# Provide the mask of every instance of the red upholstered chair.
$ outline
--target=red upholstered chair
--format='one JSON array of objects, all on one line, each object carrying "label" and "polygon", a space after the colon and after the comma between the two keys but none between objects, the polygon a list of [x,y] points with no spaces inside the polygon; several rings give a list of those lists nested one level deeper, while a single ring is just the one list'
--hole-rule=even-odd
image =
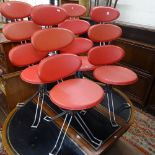
[{"label": "red upholstered chair", "polygon": [[33,8],[31,13],[31,17],[32,19],[36,24],[49,27],[50,26],[55,26],[59,24],[59,23],[64,21],[68,16],[65,10],[66,9],[64,9],[60,7],[55,6],[48,4],[41,4],[43,5],[38,5],[34,7]]},{"label": "red upholstered chair", "polygon": [[17,21],[19,22],[10,23],[6,24],[3,29],[2,31],[4,35],[8,40],[15,41],[23,41],[30,40],[30,39],[34,32],[35,32],[41,29],[42,28],[38,25],[37,25],[31,21]]},{"label": "red upholstered chair", "polygon": [[[37,31],[32,37],[32,43],[34,46],[36,50],[40,51],[44,56],[47,52],[51,51],[58,50],[63,47],[64,47],[73,41],[74,37],[74,34],[70,31],[65,29],[57,28],[54,28],[50,29],[45,29]],[[46,82],[41,80],[38,76],[38,65],[34,65],[27,68],[21,72],[21,78],[22,80],[31,84],[35,84],[39,85],[39,90],[38,103],[36,109],[35,118],[33,123],[31,127],[36,128],[37,128],[40,122],[44,97],[47,91],[46,90],[46,86],[45,84],[50,82],[51,81]],[[39,107],[40,99],[41,101],[40,108],[37,107]],[[56,72],[57,68],[55,68],[52,67]]]},{"label": "red upholstered chair", "polygon": [[[103,99],[104,93],[103,89],[98,85],[94,82],[87,79],[83,79],[77,78],[76,79],[72,79],[66,80],[56,85],[50,90],[49,95],[52,102],[62,109],[65,113],[65,118],[59,133],[58,137],[54,146],[52,150],[49,154],[49,155],[58,154],[61,148],[66,134],[73,117],[74,117],[86,134],[91,142],[99,146],[101,145],[102,141],[96,138],[85,123],[84,121],[78,113],[79,111],[89,109],[95,107]],[[69,54],[60,54],[52,57],[49,57],[45,59],[39,64],[38,69],[38,75],[41,80],[45,82],[50,82],[54,81],[59,80],[74,73],[79,70],[79,69],[81,65],[81,61],[79,57],[75,55]],[[65,124],[67,124],[66,128]],[[63,131],[64,128],[64,133]]]},{"label": "red upholstered chair", "polygon": [[[97,80],[106,84],[106,90],[108,102],[108,107],[109,111],[110,121],[113,127],[119,126],[118,125],[115,119],[115,114],[113,97],[112,92],[112,86],[125,85],[129,85],[135,83],[137,80],[138,79],[136,74],[134,72],[127,68],[115,65],[112,65],[112,64],[117,62],[122,59],[122,58],[124,55],[124,50],[121,48],[117,46],[111,45],[108,45],[104,46],[98,46],[91,49],[88,54],[88,60],[94,65],[99,66],[101,67],[96,68],[93,73],[94,76]],[[112,110],[112,114],[111,116],[111,112]]]},{"label": "red upholstered chair", "polygon": [[94,7],[91,9],[90,16],[93,21],[102,23],[106,22],[110,22],[115,20],[120,16],[120,12],[116,9],[111,7],[99,6],[98,7]]},{"label": "red upholstered chair", "polygon": [[9,2],[5,2],[1,4],[1,14],[9,20],[14,21],[22,20],[26,17],[30,17],[30,15],[32,7],[31,5],[25,2],[15,1],[7,1]]},{"label": "red upholstered chair", "polygon": [[[79,38],[75,38],[72,43],[65,47],[59,50],[61,54],[62,53],[70,53],[78,55],[85,53],[87,53],[92,47],[93,46],[93,42],[90,40],[86,38],[77,37]],[[82,64],[79,70],[80,71],[86,71],[95,70],[93,69],[97,68],[88,61],[88,57],[86,56],[80,56],[81,60],[82,60]],[[80,77],[83,77],[82,72],[77,72]]]},{"label": "red upholstered chair", "polygon": [[61,5],[63,6],[61,7],[65,9],[67,13],[70,18],[71,19],[68,19],[58,25],[58,27],[65,28],[71,30],[74,34],[79,35],[87,32],[90,26],[89,22],[88,22],[84,20],[76,19],[78,18],[86,13],[86,8],[83,6],[79,4],[72,3],[68,3],[68,4]]}]

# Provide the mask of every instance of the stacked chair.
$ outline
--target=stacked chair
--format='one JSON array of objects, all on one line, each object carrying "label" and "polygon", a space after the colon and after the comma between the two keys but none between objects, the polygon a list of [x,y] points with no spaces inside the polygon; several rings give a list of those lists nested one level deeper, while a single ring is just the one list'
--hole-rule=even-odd
[{"label": "stacked chair", "polygon": [[[62,9],[63,7],[66,11],[69,17],[70,18],[66,20],[58,25],[58,26],[62,28],[66,28],[70,30],[76,35],[80,35],[86,33],[87,33],[88,30],[90,26],[89,22],[80,19],[78,18],[86,13],[86,9],[84,6],[77,4],[69,3],[67,4],[62,5]],[[60,53],[71,53],[75,54],[80,55],[86,54],[93,45],[92,41],[88,39],[80,37],[76,37],[73,43],[68,46],[60,50]],[[83,72],[86,71],[90,71],[94,69],[95,67],[95,66],[89,63],[87,56],[80,56],[81,60],[82,60],[82,64],[77,74],[79,77],[83,77]]]},{"label": "stacked chair", "polygon": [[[113,24],[107,23],[113,21],[119,17],[119,11],[110,7],[96,7],[91,10],[91,18],[96,22],[100,22],[100,24],[90,26],[89,22],[80,19],[78,18],[86,13],[86,9],[83,5],[69,3],[71,4],[65,4],[60,7],[54,6],[49,4],[32,7],[28,5],[21,7],[23,13],[26,12],[25,15],[21,16],[12,17],[2,11],[5,16],[12,21],[16,21],[17,22],[7,24],[3,29],[3,32],[7,39],[21,42],[21,45],[13,48],[9,54],[10,61],[15,65],[20,67],[29,66],[22,71],[20,76],[23,81],[32,84],[39,85],[39,89],[35,95],[38,95],[38,100],[34,119],[31,128],[37,128],[40,123],[44,98],[47,92],[46,85],[56,81],[56,85],[47,93],[52,103],[58,107],[63,112],[50,119],[53,120],[61,116],[65,117],[56,141],[49,155],[57,155],[61,149],[68,129],[73,118],[75,119],[91,142],[100,148],[102,140],[98,139],[91,131],[80,115],[80,112],[97,106],[104,98],[105,93],[102,87],[94,82],[85,78],[80,78],[84,76],[73,77],[77,72],[92,71],[94,76],[97,80],[106,84],[106,92],[108,103],[109,115],[111,124],[114,128],[118,125],[115,119],[115,114],[114,103],[112,93],[112,85],[128,85],[134,83],[137,79],[137,75],[132,71],[124,67],[118,66],[113,64],[121,60],[125,53],[123,49],[117,46],[109,45],[111,41],[115,40],[121,36],[122,32],[121,28]],[[1,7],[4,8],[6,6],[15,4],[13,8],[21,4],[26,4],[21,2],[8,2]],[[89,39],[77,36],[88,32]],[[26,17],[31,17],[32,21],[28,21],[22,20]],[[93,47],[93,42],[98,42],[100,46]],[[57,54],[52,56],[47,53],[56,51]],[[88,56],[79,56],[86,53],[88,53]],[[11,13],[17,14],[14,9]]]},{"label": "stacked chair", "polygon": [[[98,24],[91,26],[88,32],[88,36],[92,41],[100,43],[100,46],[95,47],[90,50],[88,56],[88,60],[94,65],[99,66],[104,65],[104,66],[96,68],[93,73],[94,76],[97,80],[106,84],[106,91],[108,102],[108,107],[110,120],[111,124],[113,127],[117,127],[118,125],[115,118],[115,113],[113,97],[112,92],[112,85],[118,86],[119,85],[127,85],[132,84],[137,81],[137,75],[132,71],[124,67],[113,65],[111,65],[119,61],[123,58],[125,52],[124,52],[122,48],[113,45],[109,45],[111,41],[115,40],[121,36],[122,32],[121,28],[115,25],[107,23],[112,21],[118,18],[119,16],[119,11],[116,9],[109,7],[96,7],[91,10],[91,11],[90,15],[92,20],[96,22],[100,22],[100,24]],[[101,17],[100,14],[104,14]],[[111,113],[112,110],[112,115]]]},{"label": "stacked chair", "polygon": [[[64,122],[61,128],[55,145],[49,155],[58,154],[61,148],[67,131],[71,121],[73,117],[74,117],[87,135],[91,141],[99,146],[102,144],[102,141],[96,138],[91,132],[83,120],[80,116],[78,112],[82,110],[88,109],[93,107],[100,103],[101,100],[103,99],[104,93],[103,89],[95,83],[89,80],[85,79],[76,78],[63,81],[62,79],[78,71],[81,65],[81,60],[78,56],[70,54],[59,54],[54,56],[46,58],[37,65],[30,67],[24,70],[21,74],[21,78],[25,81],[33,84],[38,83],[42,84],[43,83],[50,83],[55,81],[62,80],[62,82],[59,83],[50,90],[49,95],[52,102],[62,109],[63,113],[65,116]],[[73,40],[74,36],[69,30],[58,28],[53,28],[51,29],[46,29],[36,32],[32,37],[32,42],[35,48],[43,52],[54,50],[58,50],[67,44],[68,44]],[[67,126],[63,134],[64,127],[67,122]],[[46,44],[43,43],[46,42]]]},{"label": "stacked chair", "polygon": [[68,29],[72,31],[75,35],[78,35],[86,33],[90,26],[89,22],[80,19],[78,18],[86,13],[86,8],[84,6],[77,4],[71,3],[67,3],[69,4],[65,4],[61,6],[61,7],[65,9],[69,17],[70,18],[66,20],[58,25],[59,27]]}]

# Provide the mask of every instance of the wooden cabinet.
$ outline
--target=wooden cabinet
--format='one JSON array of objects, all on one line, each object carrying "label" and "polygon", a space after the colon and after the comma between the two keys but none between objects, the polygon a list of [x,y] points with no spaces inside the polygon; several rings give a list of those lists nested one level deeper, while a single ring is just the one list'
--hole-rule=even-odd
[{"label": "wooden cabinet", "polygon": [[137,73],[138,77],[138,81],[134,84],[129,86],[121,87],[118,88],[122,89],[128,95],[129,95],[131,99],[141,104],[142,108],[143,107],[148,103],[146,103],[150,92],[151,90],[152,84],[154,80],[155,64],[155,47],[148,44],[146,44],[128,39],[121,38],[113,42],[115,44],[121,47],[125,50],[126,53],[125,56],[119,64],[123,66],[125,66],[133,70]]},{"label": "wooden cabinet", "polygon": [[153,102],[153,97],[155,97],[155,85],[154,87],[155,79],[155,42],[153,38],[155,37],[155,31],[148,28],[142,28],[135,26],[126,25],[119,23],[115,23],[118,25],[122,28],[123,32],[123,34],[121,38],[113,42],[112,43],[121,47],[125,50],[125,57],[120,61],[119,65],[125,66],[131,69],[137,73],[139,79],[138,80],[135,84],[128,86],[118,87],[124,92],[135,102],[139,104],[143,109],[147,109],[147,107],[151,108],[154,107]]},{"label": "wooden cabinet", "polygon": [[3,70],[3,74],[5,74],[17,71],[23,69],[12,65],[8,57],[8,52],[9,54],[10,49],[19,44],[18,42],[12,42],[7,40],[1,32],[0,35],[0,68]]}]

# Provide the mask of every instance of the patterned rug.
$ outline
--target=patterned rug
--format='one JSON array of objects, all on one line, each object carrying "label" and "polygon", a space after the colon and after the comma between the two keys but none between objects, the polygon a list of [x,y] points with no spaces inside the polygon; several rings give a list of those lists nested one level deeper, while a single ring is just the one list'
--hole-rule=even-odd
[{"label": "patterned rug", "polygon": [[[152,116],[148,114],[141,112],[140,112],[137,110],[135,110],[135,113],[134,122],[127,132],[121,137],[124,141],[125,141],[130,145],[134,146],[135,147],[143,153],[141,154],[148,155],[155,155],[155,117]],[[0,129],[0,155],[6,155],[3,149],[1,141],[1,127]]]},{"label": "patterned rug", "polygon": [[129,129],[121,138],[126,141],[130,144],[132,145],[142,152],[143,154],[148,155],[155,155],[155,117],[152,116],[148,114],[141,112],[140,112],[137,110],[135,110],[135,112],[134,121],[132,125]]}]

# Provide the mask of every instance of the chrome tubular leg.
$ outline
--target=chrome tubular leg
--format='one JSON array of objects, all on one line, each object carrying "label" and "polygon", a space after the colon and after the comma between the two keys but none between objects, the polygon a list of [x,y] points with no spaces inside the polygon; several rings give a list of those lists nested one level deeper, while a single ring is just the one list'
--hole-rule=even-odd
[{"label": "chrome tubular leg", "polygon": [[112,108],[113,122],[112,126],[114,127],[118,127],[118,125],[115,118],[115,109],[114,108],[113,95],[111,91],[110,95],[111,93],[110,97],[111,95],[111,100]]},{"label": "chrome tubular leg", "polygon": [[[115,120],[115,121],[114,106],[113,106],[113,99],[111,101],[112,102],[112,113],[113,113],[113,118],[111,114],[110,99],[111,97],[109,97],[109,92],[107,92],[107,99],[108,99],[108,112],[109,112],[110,123],[111,123],[112,127],[117,127],[118,125]],[[110,93],[111,94],[111,93]],[[110,96],[111,96],[111,95]]]},{"label": "chrome tubular leg", "polygon": [[[33,122],[31,126],[33,128],[37,128],[39,124],[41,119],[42,109],[44,101],[44,96],[45,96],[44,92],[43,92],[40,92],[38,96],[38,100],[36,108],[35,117]],[[40,108],[39,107],[40,100],[41,96],[41,93],[42,93],[42,96]]]},{"label": "chrome tubular leg", "polygon": [[[64,121],[59,133],[58,137],[54,146],[52,150],[49,154],[50,155],[57,155],[62,147],[63,142],[65,138],[66,134],[71,122],[73,116],[71,115],[69,119],[69,121],[66,128],[64,132],[64,135],[63,133],[63,129],[65,124],[67,120],[68,115],[69,115],[71,114],[66,114]],[[62,136],[62,141],[61,138],[61,134]],[[59,142],[60,140],[60,144],[59,146]],[[57,148],[58,146],[58,150]]]},{"label": "chrome tubular leg", "polygon": [[61,117],[67,113],[65,111],[53,117],[51,117],[47,115],[43,118],[45,121],[50,122],[60,117]]},{"label": "chrome tubular leg", "polygon": [[77,112],[77,116],[76,114],[75,117],[76,120],[84,131],[86,135],[87,135],[91,142],[98,146],[98,147],[102,144],[102,140],[99,139],[95,137],[88,127],[83,120],[79,114]]}]

